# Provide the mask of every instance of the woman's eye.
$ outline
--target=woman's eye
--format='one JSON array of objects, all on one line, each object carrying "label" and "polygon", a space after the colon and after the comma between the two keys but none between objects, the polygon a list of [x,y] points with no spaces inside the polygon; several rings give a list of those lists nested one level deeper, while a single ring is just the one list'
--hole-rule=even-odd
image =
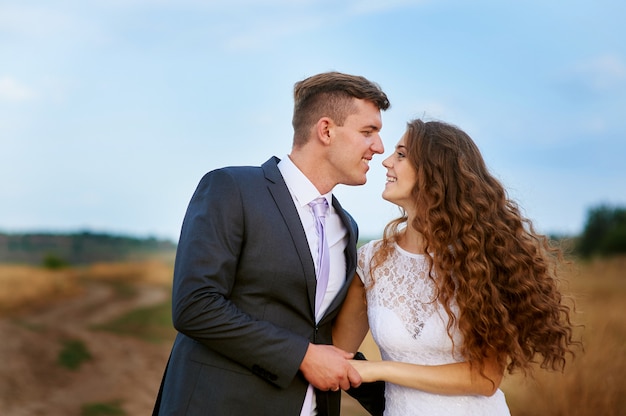
[{"label": "woman's eye", "polygon": [[397,157],[400,158],[404,158],[405,156],[405,154],[401,152],[397,152]]}]

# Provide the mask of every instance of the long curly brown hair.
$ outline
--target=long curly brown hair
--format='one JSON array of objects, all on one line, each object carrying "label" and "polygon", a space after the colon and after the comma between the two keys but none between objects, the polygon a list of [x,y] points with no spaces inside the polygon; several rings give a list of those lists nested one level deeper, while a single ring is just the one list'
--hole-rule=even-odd
[{"label": "long curly brown hair", "polygon": [[[573,339],[573,326],[569,316],[573,309],[566,305],[559,287],[559,274],[564,254],[546,236],[536,233],[530,220],[523,217],[517,204],[508,198],[505,188],[489,171],[477,146],[467,134],[455,126],[437,121],[424,121],[417,119],[408,123],[405,139],[408,158],[416,171],[417,179],[412,191],[416,212],[415,219],[408,225],[406,213],[386,226],[382,244],[372,260],[373,268],[385,261],[405,227],[412,227],[422,234],[426,243],[425,250],[430,263],[430,276],[438,287],[437,298],[449,315],[448,334],[456,324],[463,336],[463,345],[458,347],[466,360],[482,369],[484,357],[496,356],[502,366],[510,373],[518,369],[526,373],[538,362],[541,368],[563,370],[568,354],[574,355],[573,346],[581,343]],[[454,303],[459,306],[457,315],[451,310]]]}]

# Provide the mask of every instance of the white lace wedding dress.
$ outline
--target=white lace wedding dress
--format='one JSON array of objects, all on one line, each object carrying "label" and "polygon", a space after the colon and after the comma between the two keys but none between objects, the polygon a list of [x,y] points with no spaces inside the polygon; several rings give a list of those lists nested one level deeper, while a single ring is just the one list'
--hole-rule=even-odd
[{"label": "white lace wedding dress", "polygon": [[[372,335],[381,352],[381,359],[427,365],[438,365],[463,361],[462,357],[452,352],[452,343],[446,331],[447,314],[441,305],[431,302],[434,292],[433,282],[428,277],[428,265],[424,256],[407,252],[396,244],[395,249],[385,263],[375,270],[376,282],[371,290],[367,290],[368,316]],[[450,416],[510,415],[503,392],[499,390],[492,396],[454,396],[434,394],[389,383],[386,383],[385,393],[386,399],[385,416],[443,415]],[[359,249],[358,264],[358,272],[366,287],[371,283],[370,263],[377,241],[370,242]],[[462,342],[461,336],[458,332],[453,334],[457,347]]]}]

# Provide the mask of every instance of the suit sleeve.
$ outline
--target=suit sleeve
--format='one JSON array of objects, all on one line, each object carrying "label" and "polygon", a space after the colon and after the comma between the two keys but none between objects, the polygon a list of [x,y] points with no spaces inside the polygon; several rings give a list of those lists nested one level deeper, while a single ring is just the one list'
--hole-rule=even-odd
[{"label": "suit sleeve", "polygon": [[287,329],[278,327],[270,322],[255,319],[242,311],[228,298],[233,288],[244,239],[243,206],[238,184],[227,171],[219,170],[209,173],[201,180],[189,204],[182,227],[175,264],[173,292],[173,322],[177,330],[247,368],[257,375],[281,387],[288,386],[296,374],[308,347],[309,340]]}]

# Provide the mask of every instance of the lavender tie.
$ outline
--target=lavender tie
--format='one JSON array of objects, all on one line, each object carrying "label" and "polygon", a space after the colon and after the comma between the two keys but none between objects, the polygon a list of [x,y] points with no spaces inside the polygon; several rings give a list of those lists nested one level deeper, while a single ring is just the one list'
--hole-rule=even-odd
[{"label": "lavender tie", "polygon": [[318,237],[318,263],[317,278],[315,310],[316,316],[320,308],[327,288],[329,276],[330,267],[329,250],[327,238],[325,231],[325,217],[329,208],[326,198],[320,197],[307,204],[311,207],[315,217],[316,229]]}]

